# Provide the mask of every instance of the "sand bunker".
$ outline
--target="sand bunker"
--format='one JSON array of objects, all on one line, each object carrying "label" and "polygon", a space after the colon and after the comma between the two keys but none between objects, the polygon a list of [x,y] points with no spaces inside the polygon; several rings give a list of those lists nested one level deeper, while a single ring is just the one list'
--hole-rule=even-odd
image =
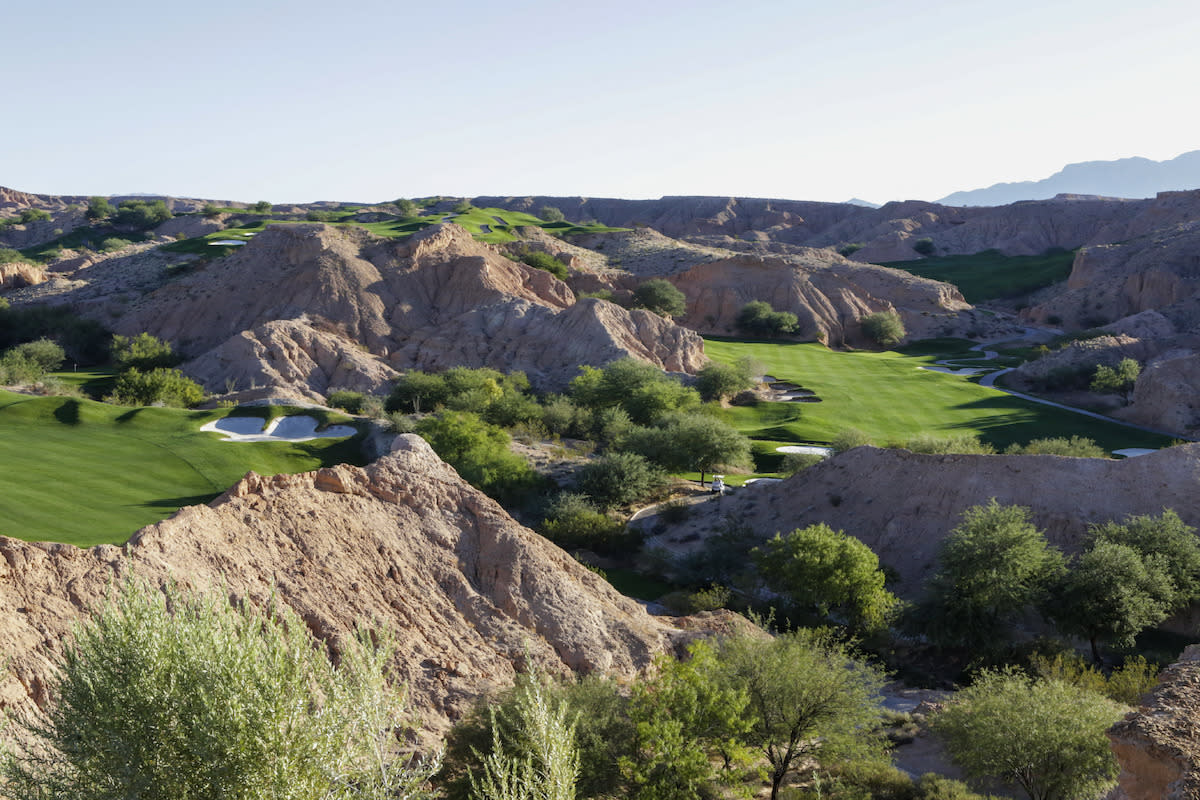
[{"label": "sand bunker", "polygon": [[788,454],[795,454],[818,455],[824,457],[831,455],[833,451],[830,447],[811,445],[786,445],[775,448],[777,452]]},{"label": "sand bunker", "polygon": [[310,416],[302,415],[276,418],[267,423],[263,418],[243,416],[229,416],[203,425],[200,430],[221,433],[225,438],[221,441],[246,442],[299,442],[322,438],[341,438],[354,435],[356,431],[353,427],[342,425],[331,426],[321,431],[317,431],[318,421]]}]

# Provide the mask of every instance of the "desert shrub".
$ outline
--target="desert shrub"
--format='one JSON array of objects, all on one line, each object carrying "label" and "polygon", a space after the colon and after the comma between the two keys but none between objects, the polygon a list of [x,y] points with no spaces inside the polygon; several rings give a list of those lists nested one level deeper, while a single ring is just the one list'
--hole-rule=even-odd
[{"label": "desert shrub", "polygon": [[386,414],[384,398],[378,395],[365,395],[363,399],[358,413],[368,418],[375,420],[382,420],[386,418]]},{"label": "desert shrub", "polygon": [[748,359],[742,358],[734,364],[726,364],[712,361],[699,371],[696,386],[702,398],[707,401],[723,399],[736,394],[740,391],[753,387],[756,373],[755,365]]},{"label": "desert shrub", "polygon": [[335,211],[314,210],[306,211],[305,217],[306,221],[315,222],[331,223],[338,221],[341,215]]},{"label": "desert shrub", "polygon": [[854,428],[847,428],[839,431],[831,440],[830,445],[835,452],[841,452],[861,446],[871,445],[872,441],[868,435],[862,431]]},{"label": "desert shrub", "polygon": [[549,433],[556,436],[568,436],[574,429],[579,410],[569,398],[559,395],[555,395],[546,399],[541,407],[541,421]]},{"label": "desert shrub", "polygon": [[105,400],[114,404],[137,406],[164,405],[171,407],[191,407],[203,402],[206,397],[203,387],[184,375],[180,370],[160,367],[144,372],[136,368],[129,368],[116,378],[113,393]]},{"label": "desert shrub", "polygon": [[547,222],[560,222],[565,221],[565,215],[559,208],[548,205],[539,208],[538,217]]},{"label": "desert shrub", "polygon": [[454,204],[452,207],[452,211],[457,214],[463,214],[471,211],[473,207],[469,199],[462,199]]},{"label": "desert shrub", "polygon": [[780,471],[788,475],[793,475],[819,463],[824,460],[824,456],[818,454],[804,453],[787,453],[782,460]]},{"label": "desert shrub", "polygon": [[444,403],[451,393],[443,376],[418,370],[411,370],[395,380],[393,387],[388,397],[386,407],[389,412],[398,411],[417,413],[432,411]]},{"label": "desert shrub", "polygon": [[99,247],[99,252],[105,253],[114,252],[130,246],[132,243],[130,240],[118,237],[109,237],[102,240]]},{"label": "desert shrub", "polygon": [[897,311],[891,310],[889,311],[877,312],[863,317],[860,322],[864,334],[882,347],[890,347],[900,342],[907,335],[902,321]]},{"label": "desert shrub", "polygon": [[912,250],[923,256],[932,256],[936,249],[932,238],[928,237],[922,237],[912,244]]},{"label": "desert shrub", "polygon": [[686,298],[684,294],[666,279],[655,278],[642,282],[633,292],[632,303],[635,308],[643,308],[667,318],[683,314],[686,310]]},{"label": "desert shrub", "polygon": [[544,536],[565,549],[571,550],[582,549],[605,555],[627,555],[637,550],[641,543],[641,535],[627,528],[622,522],[613,519],[601,511],[583,494],[563,493],[553,499],[548,506],[545,518],[539,530]]},{"label": "desert shrub", "polygon": [[600,290],[580,292],[578,295],[579,298],[591,298],[603,300],[609,302],[615,302],[615,296],[612,290],[608,289],[598,289]]},{"label": "desert shrub", "polygon": [[662,484],[664,475],[642,456],[631,452],[612,452],[599,457],[585,465],[579,471],[577,477],[577,487],[602,509],[609,509],[630,504],[644,497]]},{"label": "desert shrub", "polygon": [[361,392],[346,390],[336,390],[329,393],[327,397],[327,403],[330,407],[342,409],[352,414],[357,414],[361,411],[365,395]]},{"label": "desert shrub", "polygon": [[7,353],[36,364],[42,372],[50,372],[59,369],[65,360],[66,356],[64,349],[56,342],[47,338],[41,338],[34,341],[22,344],[10,349]]},{"label": "desert shrub", "polygon": [[1134,387],[1141,370],[1139,362],[1131,358],[1123,358],[1115,368],[1102,365],[1097,366],[1090,385],[1091,391],[1099,393],[1118,393],[1127,399]]},{"label": "desert shrub", "polygon": [[249,209],[252,213],[259,214],[269,214],[273,207],[271,203],[264,200],[260,200],[251,205]]},{"label": "desert shrub", "polygon": [[732,597],[731,589],[714,584],[707,588],[692,591],[682,590],[675,591],[663,596],[658,602],[673,614],[682,616],[720,609],[728,607]]},{"label": "desert shrub", "polygon": [[1031,660],[1030,668],[1035,677],[1045,680],[1055,680],[1103,695],[1116,702],[1129,706],[1136,706],[1142,697],[1153,689],[1158,681],[1159,668],[1141,656],[1128,657],[1123,664],[1107,675],[1095,666],[1088,664],[1082,656],[1074,652],[1056,654],[1052,657],[1036,654]]},{"label": "desert shrub", "polygon": [[995,449],[991,445],[981,441],[977,434],[952,434],[940,436],[929,434],[922,434],[908,440],[905,444],[905,448],[915,453],[936,454],[995,454]]},{"label": "desert shrub", "polygon": [[157,226],[170,219],[172,215],[162,200],[151,201],[135,200],[127,200],[120,203],[113,219],[115,224],[137,230],[146,230]]},{"label": "desert shrub", "polygon": [[657,515],[660,520],[668,524],[678,524],[684,522],[689,518],[691,509],[687,503],[677,499],[663,504],[657,509]]},{"label": "desert shrub", "polygon": [[652,365],[626,356],[599,369],[588,366],[581,366],[581,374],[571,381],[569,394],[576,404],[590,407],[596,410],[618,407],[624,410],[633,422],[644,425],[652,423],[670,412],[690,408],[699,404],[699,395],[695,390],[668,376]]},{"label": "desert shrub", "polygon": [[1032,440],[1025,445],[1014,444],[1005,449],[1005,454],[1030,454],[1055,455],[1088,458],[1109,458],[1108,453],[1096,444],[1092,439],[1075,435],[1070,437],[1052,437]]},{"label": "desert shrub", "polygon": [[747,467],[751,464],[749,439],[723,421],[713,416],[677,413],[661,418],[654,427],[634,428],[621,439],[621,448],[637,453],[671,472],[697,471],[703,484],[705,475],[723,466],[735,468]]},{"label": "desert shrub", "polygon": [[518,253],[518,259],[527,265],[550,273],[561,280],[566,280],[568,276],[568,270],[567,265],[557,258],[547,252],[526,248]]},{"label": "desert shrub", "polygon": [[456,469],[463,479],[500,501],[517,499],[537,485],[539,479],[526,460],[509,450],[510,438],[505,431],[484,421],[472,412],[445,411],[417,422],[415,431],[427,440],[440,457]]},{"label": "desert shrub", "polygon": [[201,210],[201,215],[206,218],[215,218],[221,214],[220,208],[214,204],[210,203],[205,203]]},{"label": "desert shrub", "polygon": [[400,198],[394,201],[398,213],[401,217],[408,218],[415,217],[420,214],[420,208],[416,202],[408,198]]},{"label": "desert shrub", "polygon": [[43,221],[49,221],[52,215],[47,211],[43,209],[27,208],[21,211],[18,217],[19,223],[26,224]]},{"label": "desert shrub", "polygon": [[845,244],[838,249],[838,253],[844,257],[848,257],[852,255],[863,248],[866,244],[859,242]]},{"label": "desert shrub", "polygon": [[410,769],[387,757],[393,727],[403,726],[401,696],[386,685],[384,668],[393,651],[386,638],[375,645],[365,632],[344,642],[336,668],[302,620],[291,610],[279,606],[262,612],[247,602],[235,610],[222,595],[190,596],[170,587],[163,594],[128,582],[119,594],[79,629],[60,662],[51,690],[54,701],[44,715],[23,721],[34,743],[6,759],[4,797],[73,800],[168,800],[220,796],[228,798],[298,800],[347,796],[348,787],[355,787],[354,796],[376,800],[427,797],[421,787],[437,766],[436,761]]},{"label": "desert shrub", "polygon": [[10,248],[0,248],[0,264],[13,263],[28,263],[30,260],[17,250]]},{"label": "desert shrub", "polygon": [[748,335],[769,336],[778,336],[796,332],[799,326],[797,316],[791,312],[781,311],[776,311],[770,304],[763,301],[752,301],[744,306],[739,312],[736,322],[737,327]]},{"label": "desert shrub", "polygon": [[39,364],[13,351],[9,351],[0,356],[0,384],[11,385],[32,383],[41,379],[45,371]]},{"label": "desert shrub", "polygon": [[141,370],[150,370],[161,367],[171,367],[179,363],[180,359],[173,351],[169,342],[156,338],[145,331],[133,337],[114,335],[111,340],[110,349],[112,361],[119,370],[134,368]]}]

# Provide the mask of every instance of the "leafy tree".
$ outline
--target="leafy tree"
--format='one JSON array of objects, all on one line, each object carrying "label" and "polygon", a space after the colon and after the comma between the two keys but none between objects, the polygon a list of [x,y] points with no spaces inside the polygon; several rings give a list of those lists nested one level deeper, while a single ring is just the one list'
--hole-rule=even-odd
[{"label": "leafy tree", "polygon": [[1099,641],[1107,641],[1123,647],[1131,646],[1137,633],[1166,619],[1178,592],[1159,559],[1145,559],[1132,547],[1112,541],[1099,540],[1075,561],[1056,589],[1048,612],[1062,632],[1082,636],[1090,642],[1093,658],[1100,664]]},{"label": "leafy tree", "polygon": [[700,370],[696,386],[703,400],[721,400],[755,385],[755,366],[750,359],[742,358],[732,365],[712,361]]},{"label": "leafy tree", "polygon": [[64,349],[56,342],[47,338],[41,338],[34,341],[19,345],[11,349],[6,353],[33,363],[43,372],[49,372],[59,369],[62,365],[66,357]]},{"label": "leafy tree", "polygon": [[588,366],[581,367],[581,374],[571,381],[569,392],[576,403],[596,409],[619,407],[625,410],[634,423],[645,425],[653,423],[669,412],[688,408],[699,404],[699,396],[697,392],[665,374],[655,366],[626,356],[599,369]]},{"label": "leafy tree", "polygon": [[200,212],[203,217],[208,218],[215,218],[221,214],[221,209],[213,203],[205,203]]},{"label": "leafy tree", "polygon": [[127,200],[120,203],[114,217],[115,224],[137,230],[146,230],[153,228],[170,219],[172,215],[162,200],[151,201],[137,200]]},{"label": "leafy tree", "polygon": [[638,800],[688,800],[700,796],[700,789],[717,777],[712,759],[720,757],[725,767],[745,761],[746,751],[742,739],[751,727],[744,713],[749,699],[745,690],[721,680],[716,652],[706,642],[698,641],[688,647],[689,658],[678,661],[665,654],[656,660],[656,675],[633,686],[628,712],[634,727],[633,755],[622,760],[621,768],[630,786],[628,797]]},{"label": "leafy tree", "polygon": [[602,508],[610,509],[631,503],[644,497],[662,483],[663,478],[660,471],[654,467],[640,454],[628,452],[613,452],[601,456],[583,466],[577,474],[577,487]]},{"label": "leafy tree", "polygon": [[668,318],[684,314],[686,310],[686,295],[667,280],[659,278],[655,278],[642,282],[633,292],[632,301],[634,307],[647,309],[661,316]]},{"label": "leafy tree", "polygon": [[469,199],[462,199],[454,204],[452,208],[453,213],[460,214],[464,214],[472,210],[473,207]]},{"label": "leafy tree", "polygon": [[536,484],[538,478],[526,460],[509,450],[510,436],[501,429],[487,423],[471,412],[444,411],[436,416],[421,420],[416,427],[416,432],[427,440],[440,457],[456,469],[462,478],[494,498],[501,499],[516,497]]},{"label": "leafy tree", "polygon": [[1114,784],[1118,769],[1104,731],[1123,716],[1125,708],[1096,693],[1055,680],[1033,680],[1019,673],[986,671],[933,719],[933,726],[956,763],[974,780],[994,779],[1023,790],[1031,800],[1089,800],[1099,796]]},{"label": "leafy tree", "polygon": [[144,372],[135,368],[129,368],[119,375],[115,383],[113,393],[105,400],[120,405],[148,406],[157,404],[185,408],[194,406],[204,401],[206,395],[202,387],[179,370],[160,367]]},{"label": "leafy tree", "polygon": [[415,413],[431,411],[444,404],[451,392],[443,376],[412,369],[395,380],[386,404],[387,411],[410,410]]},{"label": "leafy tree", "polygon": [[700,473],[700,481],[703,486],[705,475],[719,465],[742,466],[750,463],[750,443],[748,439],[722,420],[708,415],[676,414],[661,420],[657,426],[630,433],[624,439],[624,447],[643,456],[670,471],[695,471]]},{"label": "leafy tree", "polygon": [[1091,391],[1098,393],[1111,393],[1120,394],[1126,401],[1134,387],[1141,370],[1139,362],[1131,358],[1123,358],[1114,369],[1105,365],[1098,365],[1090,385]]},{"label": "leafy tree", "polygon": [[868,631],[877,630],[885,626],[898,601],[884,586],[885,577],[876,554],[860,541],[823,523],[819,523],[775,537],[753,552],[753,557],[769,588],[785,597],[798,608],[825,616],[835,611],[844,613],[853,627]]},{"label": "leafy tree", "polygon": [[1165,509],[1160,516],[1144,515],[1129,516],[1121,524],[1112,521],[1092,526],[1090,532],[1094,541],[1103,541],[1126,545],[1138,552],[1141,557],[1170,578],[1174,591],[1168,600],[1170,612],[1176,611],[1200,598],[1200,543],[1195,536],[1195,529],[1188,525],[1171,509]]},{"label": "leafy tree", "polygon": [[108,219],[114,215],[116,211],[107,198],[99,196],[94,196],[89,198],[88,206],[85,215],[88,220],[95,221],[100,221]]},{"label": "leafy tree", "polygon": [[478,800],[574,800],[580,767],[580,757],[575,742],[575,723],[565,703],[556,702],[535,674],[533,679],[522,684],[516,692],[509,722],[515,735],[506,738],[494,712],[492,718],[493,744],[491,752],[482,760],[482,776],[477,780],[471,776],[472,797]]},{"label": "leafy tree", "polygon": [[1058,653],[1053,658],[1037,654],[1031,659],[1032,674],[1041,679],[1052,679],[1104,695],[1116,702],[1129,706],[1136,706],[1142,697],[1157,685],[1159,669],[1141,656],[1129,657],[1121,666],[1113,669],[1107,675],[1096,667],[1087,663],[1082,656],[1072,651],[1068,653]]},{"label": "leafy tree", "polygon": [[917,240],[912,246],[913,250],[923,256],[932,256],[936,250],[934,242],[931,237],[924,237]]},{"label": "leafy tree", "polygon": [[393,202],[400,217],[409,218],[419,216],[420,212],[420,208],[415,201],[407,198],[400,198]]},{"label": "leafy tree", "polygon": [[738,328],[750,335],[775,336],[793,333],[798,330],[798,317],[791,312],[777,311],[768,303],[763,301],[752,301],[744,306],[739,312],[736,323]]},{"label": "leafy tree", "polygon": [[565,215],[559,208],[549,205],[545,205],[539,210],[538,214],[539,218],[547,222],[561,222],[565,220]]},{"label": "leafy tree", "polygon": [[330,392],[327,396],[326,403],[333,408],[340,408],[352,414],[358,414],[362,410],[365,395],[361,392],[346,390],[336,390]]},{"label": "leafy tree", "polygon": [[744,635],[730,637],[722,643],[719,654],[724,685],[744,692],[749,699],[747,713],[751,725],[743,741],[763,754],[769,765],[772,800],[777,799],[786,774],[808,758],[822,761],[849,756],[865,759],[879,752],[880,691],[885,681],[884,673],[874,666],[854,658],[840,645],[810,631],[786,632],[774,638]]},{"label": "leafy tree", "polygon": [[170,587],[162,594],[129,582],[117,597],[81,628],[63,656],[50,693],[55,700],[45,715],[24,721],[24,729],[34,737],[34,745],[6,759],[4,797],[50,800],[172,800],[218,796],[235,800],[266,798],[301,800],[353,796],[376,800],[427,797],[421,787],[437,763],[409,769],[385,758],[393,728],[401,724],[400,696],[386,686],[384,668],[392,653],[386,639],[377,647],[365,633],[344,644],[338,668],[333,666],[302,620],[285,607],[260,612],[247,602],[235,611],[219,593],[190,597]]},{"label": "leafy tree", "polygon": [[18,217],[19,223],[26,224],[42,221],[49,221],[52,217],[50,213],[44,209],[26,208],[21,211]]},{"label": "leafy tree", "polygon": [[890,347],[900,342],[906,334],[902,321],[898,313],[893,310],[873,313],[864,317],[859,321],[864,334],[882,347]]},{"label": "leafy tree", "polygon": [[930,585],[931,597],[927,602],[931,636],[945,643],[985,649],[1006,641],[1017,621],[1028,607],[1040,605],[1063,570],[1063,557],[1030,522],[1030,509],[1019,506],[1001,506],[993,499],[988,504],[972,507],[963,512],[962,521],[943,542],[938,556],[939,568]]},{"label": "leafy tree", "polygon": [[270,213],[273,207],[271,203],[262,199],[250,206],[250,211],[257,214],[266,214]]},{"label": "leafy tree", "polygon": [[114,335],[111,340],[110,351],[113,364],[120,370],[135,368],[142,370],[149,370],[160,367],[171,367],[179,363],[179,358],[175,355],[169,342],[157,338],[145,331],[133,337]]}]

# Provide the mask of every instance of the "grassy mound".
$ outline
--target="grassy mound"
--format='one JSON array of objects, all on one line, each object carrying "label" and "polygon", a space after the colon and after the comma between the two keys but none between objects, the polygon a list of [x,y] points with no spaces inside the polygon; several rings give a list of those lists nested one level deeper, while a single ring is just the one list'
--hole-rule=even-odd
[{"label": "grassy mound", "polygon": [[993,249],[976,254],[927,258],[917,261],[892,262],[884,265],[920,276],[950,283],[958,287],[966,300],[973,304],[989,300],[1022,295],[1067,279],[1070,273],[1074,255],[1074,251],[1057,251],[1038,256],[1006,256]]},{"label": "grassy mound", "polygon": [[927,350],[943,348],[913,348],[918,354],[831,351],[816,343],[753,342],[706,338],[706,352],[712,359],[730,364],[742,356],[757,359],[775,378],[796,383],[816,393],[820,403],[762,403],[753,407],[735,407],[724,412],[728,421],[752,439],[774,442],[829,442],[841,431],[850,428],[859,429],[880,445],[904,441],[921,434],[937,436],[976,434],[999,449],[1038,438],[1080,436],[1091,438],[1107,450],[1131,447],[1165,447],[1171,442],[1164,437],[1016,398],[966,378],[919,369],[934,362],[941,354]]},{"label": "grassy mound", "polygon": [[[0,534],[28,540],[64,542],[81,546],[123,542],[137,529],[165,518],[182,506],[210,501],[250,470],[263,474],[293,473],[342,462],[362,463],[358,436],[339,440],[320,439],[298,443],[228,443],[217,434],[200,432],[202,424],[227,415],[230,411],[190,411],[162,408],[130,408],[71,398],[27,396],[0,390],[0,486]],[[264,410],[248,409],[241,413],[265,414]]]}]

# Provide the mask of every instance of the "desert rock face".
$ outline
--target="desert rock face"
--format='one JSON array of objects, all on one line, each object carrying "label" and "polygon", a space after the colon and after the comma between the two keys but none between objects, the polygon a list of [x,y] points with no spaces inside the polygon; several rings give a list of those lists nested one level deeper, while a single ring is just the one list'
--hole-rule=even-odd
[{"label": "desert rock face", "polygon": [[1200,353],[1190,349],[1168,351],[1146,365],[1137,381],[1128,406],[1120,411],[1120,416],[1129,421],[1192,437],[1200,435]]},{"label": "desert rock face", "polygon": [[[579,364],[601,364],[629,354],[668,370],[694,372],[704,363],[702,340],[694,334],[656,317],[598,301],[575,302],[573,291],[550,274],[509,260],[454,225],[437,225],[401,242],[379,240],[362,231],[317,225],[272,226],[239,251],[141,297],[114,324],[120,333],[147,331],[176,343],[182,351],[196,357],[206,381],[224,383],[216,364],[234,376],[290,375],[292,384],[308,369],[307,363],[281,371],[263,358],[270,352],[280,353],[281,343],[263,346],[260,328],[273,321],[308,319],[308,325],[363,345],[371,358],[346,359],[346,347],[336,346],[343,374],[321,376],[307,386],[310,393],[324,393],[327,387],[378,385],[379,378],[391,370],[491,366],[504,370],[525,370],[538,389],[561,389],[576,373]],[[346,370],[361,368],[362,375],[353,378]],[[223,351],[210,357],[203,355],[219,346]]]},{"label": "desert rock face", "polygon": [[46,701],[46,679],[73,625],[104,600],[114,581],[130,574],[157,586],[171,578],[189,589],[223,588],[230,596],[264,603],[272,594],[294,609],[317,636],[335,646],[360,621],[392,630],[398,639],[395,667],[427,729],[440,730],[484,690],[511,682],[515,666],[528,654],[550,671],[581,670],[629,674],[644,666],[677,635],[552,544],[514,522],[498,505],[462,481],[418,436],[399,437],[392,453],[364,469],[342,466],[307,474],[264,478],[251,474],[209,506],[188,507],[170,519],[137,532],[125,547],[101,546],[85,550],[58,544],[33,544],[0,537],[0,639],[10,670],[0,689],[0,703],[8,707]]},{"label": "desert rock face", "polygon": [[688,312],[683,324],[701,331],[726,334],[735,331],[738,313],[746,303],[757,300],[768,302],[778,310],[796,313],[800,321],[802,337],[822,337],[831,344],[866,344],[857,321],[876,311],[898,310],[912,338],[942,335],[956,328],[961,314],[971,308],[953,286],[886,268],[853,263],[827,250],[814,250],[784,258],[743,255],[701,264],[673,277],[672,281],[688,298]]},{"label": "desert rock face", "polygon": [[1081,546],[1088,524],[1139,514],[1159,514],[1165,508],[1173,508],[1187,524],[1200,528],[1200,445],[1183,445],[1134,459],[1116,460],[1037,456],[927,455],[862,447],[837,455],[782,482],[741,491],[730,497],[694,506],[688,522],[672,527],[667,535],[677,540],[718,527],[721,519],[741,520],[757,535],[768,537],[822,521],[861,540],[902,577],[895,592],[913,599],[934,569],[939,542],[957,525],[964,509],[996,499],[1000,503],[1031,507],[1033,522],[1058,546],[1072,552]]},{"label": "desert rock face", "polygon": [[45,270],[41,267],[26,263],[16,262],[17,263],[0,264],[0,290],[38,285],[46,280]]},{"label": "desert rock face", "polygon": [[1112,749],[1121,767],[1119,781],[1124,800],[1192,800],[1200,795],[1200,729],[1196,726],[1200,717],[1200,645],[1192,645],[1185,650],[1178,662],[1164,670],[1157,687],[1143,700],[1138,709],[1109,730]]}]

